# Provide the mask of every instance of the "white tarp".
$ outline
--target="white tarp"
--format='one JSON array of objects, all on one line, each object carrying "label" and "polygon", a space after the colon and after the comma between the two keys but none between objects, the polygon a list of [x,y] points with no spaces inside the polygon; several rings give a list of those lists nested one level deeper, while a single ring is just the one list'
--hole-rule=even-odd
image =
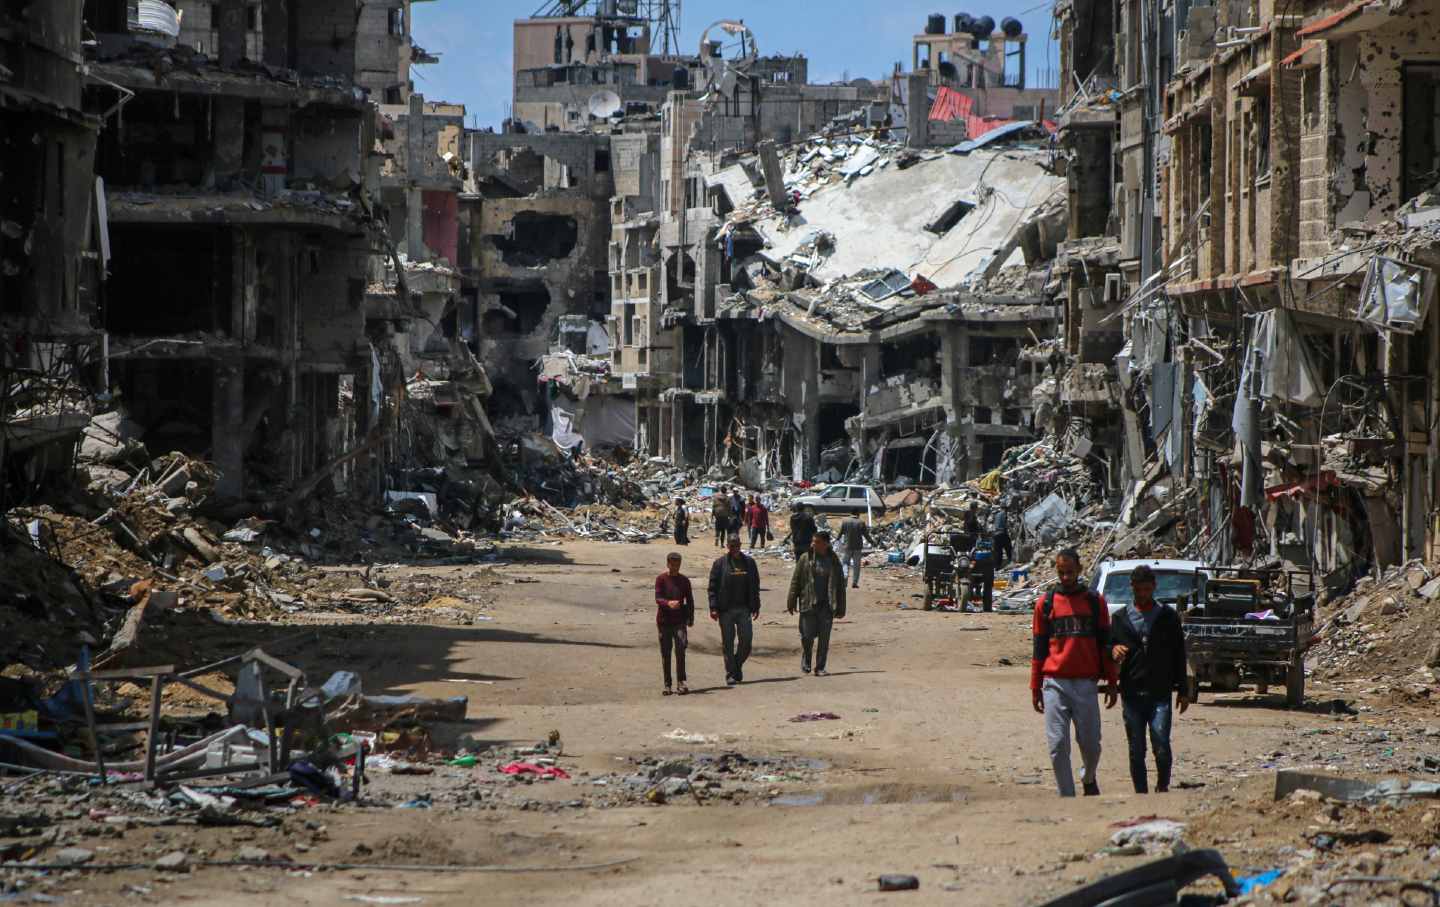
[{"label": "white tarp", "polygon": [[1385,257],[1377,257],[1371,260],[1361,289],[1357,318],[1383,329],[1412,335],[1420,330],[1433,300],[1436,286],[1434,272],[1429,269]]},{"label": "white tarp", "polygon": [[551,413],[552,421],[552,428],[551,439],[560,447],[567,450],[574,448],[586,440],[581,434],[575,430],[575,414],[570,412],[558,405],[552,405]]}]

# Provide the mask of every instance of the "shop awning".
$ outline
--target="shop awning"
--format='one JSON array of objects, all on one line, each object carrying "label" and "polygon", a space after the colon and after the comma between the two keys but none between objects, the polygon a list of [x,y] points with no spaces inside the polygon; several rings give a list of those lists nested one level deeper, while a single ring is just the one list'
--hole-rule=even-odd
[{"label": "shop awning", "polygon": [[1388,4],[1380,0],[1357,0],[1338,12],[1318,19],[1302,27],[1297,31],[1296,36],[1301,39],[1323,37],[1327,41],[1367,31],[1390,17]]},{"label": "shop awning", "polygon": [[1282,66],[1293,68],[1311,68],[1318,67],[1321,63],[1321,50],[1324,42],[1320,40],[1311,40],[1303,43],[1299,49],[1285,57],[1281,62]]}]

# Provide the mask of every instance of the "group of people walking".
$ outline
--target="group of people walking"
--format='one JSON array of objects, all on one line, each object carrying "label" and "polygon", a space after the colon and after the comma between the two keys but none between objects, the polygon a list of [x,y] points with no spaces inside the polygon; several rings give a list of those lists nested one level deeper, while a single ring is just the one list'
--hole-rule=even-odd
[{"label": "group of people walking", "polygon": [[[1134,600],[1112,617],[1103,595],[1083,584],[1079,553],[1068,548],[1055,557],[1056,585],[1036,598],[1032,624],[1033,648],[1030,683],[1033,709],[1043,716],[1052,769],[1060,796],[1077,795],[1071,756],[1072,733],[1081,755],[1081,788],[1087,797],[1100,794],[1097,773],[1101,752],[1101,696],[1107,709],[1121,703],[1133,787],[1138,794],[1150,791],[1146,743],[1155,763],[1155,792],[1169,791],[1174,763],[1170,740],[1173,714],[1187,711],[1187,664],[1183,629],[1177,612],[1155,601],[1156,578],[1148,566],[1137,566],[1129,576]],[[787,613],[798,615],[802,673],[825,676],[833,621],[845,617],[847,588],[858,588],[863,544],[871,540],[868,525],[853,515],[840,524],[838,554],[829,531],[819,529],[810,508],[801,507],[790,518],[790,538],[796,557],[786,598]],[[761,609],[759,568],[743,550],[739,527],[749,527],[751,548],[769,538],[769,513],[758,498],[720,493],[714,504],[718,544],[723,540],[727,551],[711,565],[707,589],[709,615],[720,627],[726,686],[741,684],[752,646],[754,623]],[[688,693],[685,659],[688,629],[694,626],[695,601],[690,581],[681,571],[682,555],[673,551],[655,585],[665,695]],[[1012,554],[1003,514],[992,528],[996,560],[1003,564]],[[677,499],[676,542],[687,544],[688,516]]]},{"label": "group of people walking", "polygon": [[[772,538],[769,526],[769,510],[758,495],[750,495],[748,499],[742,496],[739,490],[720,487],[712,497],[712,517],[715,535],[715,547],[723,546],[731,535],[739,536],[748,531],[750,549],[765,546]],[[674,542],[679,545],[689,545],[690,514],[683,498],[674,499],[674,509],[672,516]]]},{"label": "group of people walking", "polygon": [[[821,530],[812,534],[809,549],[801,553],[792,572],[786,602],[787,613],[798,615],[802,649],[801,673],[825,676],[833,621],[846,615],[846,570],[831,546],[830,532]],[[744,682],[744,667],[753,645],[753,624],[761,609],[759,569],[754,559],[743,551],[739,534],[727,537],[725,554],[713,562],[708,578],[707,593],[710,617],[720,628],[726,685],[733,686]],[[655,596],[665,695],[688,693],[685,659],[688,629],[694,626],[695,599],[690,581],[681,571],[682,555],[674,551],[667,556],[667,570],[655,579]]]}]

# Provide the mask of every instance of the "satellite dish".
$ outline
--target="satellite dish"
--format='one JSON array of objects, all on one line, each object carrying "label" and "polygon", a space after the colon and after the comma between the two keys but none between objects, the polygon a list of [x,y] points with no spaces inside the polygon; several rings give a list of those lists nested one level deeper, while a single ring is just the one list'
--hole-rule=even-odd
[{"label": "satellite dish", "polygon": [[607,119],[619,113],[622,108],[622,100],[616,92],[609,90],[601,90],[591,96],[588,103],[589,112],[592,117],[599,119]]}]

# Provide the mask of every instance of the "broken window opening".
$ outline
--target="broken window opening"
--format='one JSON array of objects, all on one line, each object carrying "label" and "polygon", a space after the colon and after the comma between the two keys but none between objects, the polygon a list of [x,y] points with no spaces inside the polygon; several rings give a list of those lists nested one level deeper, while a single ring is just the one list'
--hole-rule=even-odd
[{"label": "broken window opening", "polygon": [[605,173],[610,171],[611,167],[610,153],[608,149],[597,149],[595,153],[594,166],[595,172],[600,173]]},{"label": "broken window opening", "polygon": [[194,457],[208,456],[212,442],[214,369],[209,362],[201,360],[141,359],[114,359],[111,365],[111,379],[126,402],[128,417],[144,428],[144,437],[153,450],[178,451]]},{"label": "broken window opening", "polygon": [[883,377],[905,374],[916,374],[932,377],[936,374],[941,348],[941,340],[939,335],[926,333],[901,341],[881,345],[881,372]]},{"label": "broken window opening", "polygon": [[114,335],[169,336],[198,332],[229,334],[231,322],[232,276],[234,255],[231,231],[190,226],[182,228],[160,227],[118,228],[112,225],[112,255],[104,325]]},{"label": "broken window opening", "polygon": [[554,260],[568,257],[574,250],[578,242],[578,223],[574,217],[533,212],[518,212],[510,222],[510,236],[492,236],[492,242],[501,253],[502,261],[507,265],[523,267],[538,267]]},{"label": "broken window opening", "polygon": [[851,418],[860,414],[860,407],[851,403],[832,403],[820,405],[818,414],[817,429],[819,444],[822,450],[833,446],[838,442],[849,443],[849,438],[846,428],[846,421]]},{"label": "broken window opening", "polygon": [[975,208],[975,204],[962,200],[956,200],[938,217],[924,228],[928,231],[943,236],[959,224],[962,219]]},{"label": "broken window opening", "polygon": [[969,354],[970,352],[969,365],[976,367],[1013,364],[1018,358],[1020,343],[1018,338],[1004,337],[971,336]]},{"label": "broken window opening", "polygon": [[1435,186],[1440,177],[1440,65],[1408,63],[1402,65],[1402,204]]},{"label": "broken window opening", "polygon": [[[513,318],[503,312],[499,312],[505,320],[498,324],[490,319],[498,312],[492,311],[486,315],[486,336],[498,336],[532,333],[540,327],[552,300],[548,291],[543,285],[507,288],[498,290],[497,295],[499,304],[515,314]],[[501,326],[500,330],[493,329]]]},{"label": "broken window opening", "polygon": [[137,95],[126,108],[124,130],[102,130],[98,143],[95,169],[110,187],[137,187],[151,189],[161,186],[203,187],[215,180],[214,163],[219,151],[213,139],[212,99],[194,96],[146,92]]}]

